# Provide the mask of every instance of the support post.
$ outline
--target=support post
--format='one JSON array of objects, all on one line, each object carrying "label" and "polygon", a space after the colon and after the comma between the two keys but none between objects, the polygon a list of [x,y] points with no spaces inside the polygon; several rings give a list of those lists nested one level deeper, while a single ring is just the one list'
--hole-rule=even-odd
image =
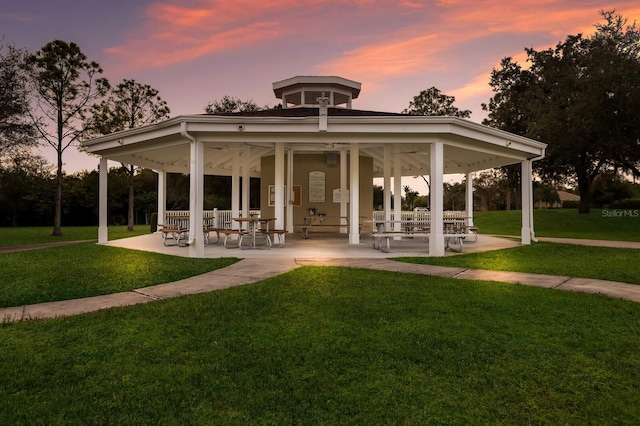
[{"label": "support post", "polygon": [[157,207],[158,223],[162,224],[166,224],[166,171],[156,171],[158,178],[158,186],[157,191],[158,195],[157,200]]},{"label": "support post", "polygon": [[340,202],[340,222],[343,226],[339,229],[341,233],[345,233],[349,232],[347,226],[347,222],[346,218],[348,214],[348,200],[347,195],[348,189],[348,156],[346,150],[340,150],[340,189],[341,193]]},{"label": "support post", "polygon": [[242,209],[246,217],[250,217],[250,151],[250,147],[247,143],[245,150],[242,154],[243,158],[242,167]]},{"label": "support post", "polygon": [[444,150],[442,142],[433,142],[430,148],[430,204],[431,208],[430,213],[430,227],[429,250],[429,256],[445,256],[445,248],[443,226],[443,198]]},{"label": "support post", "polygon": [[201,258],[204,257],[203,209],[204,165],[203,159],[204,153],[203,143],[196,139],[191,141],[190,158],[190,183],[189,224],[189,257]]},{"label": "support post", "polygon": [[284,198],[286,202],[285,213],[285,219],[283,222],[285,225],[285,230],[289,233],[294,233],[294,208],[295,196],[293,188],[294,183],[293,174],[293,166],[294,162],[293,157],[293,149],[289,148],[288,150],[285,149],[287,168],[287,172],[285,184],[288,189],[288,194],[285,194]]},{"label": "support post", "polygon": [[349,208],[350,212],[350,218],[349,229],[350,227],[349,240],[350,244],[360,244],[359,221],[359,181],[360,177],[359,168],[359,145],[356,143],[352,143],[350,151],[350,204]]},{"label": "support post", "polygon": [[[401,157],[397,151],[398,149],[398,145],[396,145],[393,161],[394,187],[394,211],[393,220],[398,221],[402,219],[402,205],[401,182],[402,175],[401,164]],[[393,228],[394,232],[399,232],[401,229],[401,223],[395,222]],[[400,237],[394,237],[394,239],[400,239]]]},{"label": "support post", "polygon": [[[383,172],[384,177],[383,188],[383,196],[384,220],[389,221],[391,220],[391,153],[391,147],[389,144],[385,144],[384,149]],[[389,228],[388,224],[384,226],[386,230]]]},{"label": "support post", "polygon": [[521,174],[522,212],[521,243],[525,245],[531,245],[531,239],[532,209],[532,163],[529,159],[521,162]]},{"label": "support post", "polygon": [[101,157],[99,165],[99,220],[98,239],[98,243],[104,243],[108,242],[108,236],[107,213],[108,206],[107,199],[108,176],[107,161],[106,157]]},{"label": "support post", "polygon": [[473,174],[474,173],[470,172],[466,174],[466,197],[465,205],[467,216],[468,216],[467,221],[467,226],[473,226],[474,224],[473,218],[474,214],[473,191]]},{"label": "support post", "polygon": [[[285,196],[284,192],[285,182],[284,178],[285,170],[285,158],[284,143],[278,141],[275,145],[275,174],[274,178],[275,190],[274,205],[275,229],[284,229],[285,220],[284,215],[284,210]],[[291,186],[289,185],[287,190],[292,190]]]}]

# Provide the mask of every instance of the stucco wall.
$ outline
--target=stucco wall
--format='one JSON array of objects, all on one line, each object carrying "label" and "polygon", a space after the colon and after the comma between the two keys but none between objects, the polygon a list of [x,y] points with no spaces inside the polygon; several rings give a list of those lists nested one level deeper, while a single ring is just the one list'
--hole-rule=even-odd
[{"label": "stucco wall", "polygon": [[[340,203],[333,203],[333,191],[340,188],[340,155],[336,153],[336,164],[328,164],[327,155],[323,154],[294,154],[293,177],[293,185],[301,185],[301,205],[293,207],[295,231],[299,231],[305,217],[309,216],[309,208],[315,208],[318,213],[326,213],[326,218],[323,223],[330,224],[338,224],[340,215]],[[372,219],[373,201],[373,158],[361,156],[359,163],[360,185],[359,189],[360,209],[360,222],[364,230],[365,220]],[[266,156],[261,159],[261,214],[266,217],[274,217],[274,208],[268,206],[269,194],[269,185],[274,185],[275,175],[275,156]],[[309,174],[312,170],[325,172],[325,203],[309,203]],[[322,231],[339,231],[339,228],[322,227]],[[285,154],[285,168],[288,161]],[[346,184],[349,186],[349,176]]]}]

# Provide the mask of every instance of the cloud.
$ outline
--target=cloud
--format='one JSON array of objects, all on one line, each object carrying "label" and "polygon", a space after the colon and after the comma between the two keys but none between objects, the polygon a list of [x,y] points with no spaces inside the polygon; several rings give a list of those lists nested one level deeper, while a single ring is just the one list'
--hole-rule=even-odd
[{"label": "cloud", "polygon": [[[274,40],[286,41],[288,36],[291,40],[312,39],[337,43],[341,40],[350,39],[354,32],[365,31],[358,28],[356,21],[366,23],[368,16],[374,16],[378,19],[386,19],[389,11],[401,14],[425,8],[424,3],[417,0],[403,0],[399,3],[392,0],[262,0],[258,2],[254,0],[189,0],[175,3],[153,3],[145,9],[144,20],[139,28],[128,31],[122,44],[107,48],[106,52],[119,58],[132,68],[151,68],[164,67],[188,61],[210,54],[228,51],[244,47],[253,47],[266,44]],[[371,37],[371,32],[366,32],[367,36]]]},{"label": "cloud", "polygon": [[[369,86],[379,86],[383,80],[450,71],[459,72],[461,67],[468,67],[473,74],[474,63],[465,60],[464,55],[477,56],[468,51],[477,47],[483,40],[487,40],[485,61],[476,59],[475,66],[486,67],[487,63],[495,62],[506,55],[524,64],[526,57],[521,46],[515,51],[498,52],[492,45],[498,37],[507,41],[502,43],[508,46],[508,38],[530,36],[532,48],[541,49],[551,47],[570,34],[582,33],[587,34],[593,33],[595,23],[600,20],[599,8],[609,10],[631,2],[620,1],[610,5],[597,7],[586,5],[579,1],[540,0],[536,2],[521,1],[487,0],[480,2],[473,0],[436,0],[432,8],[419,11],[422,21],[388,36],[387,41],[370,43],[342,53],[339,57],[317,66],[319,73],[359,76]],[[488,92],[487,85],[490,68],[483,73],[472,77],[472,81],[456,90],[460,97],[474,96],[482,91]],[[626,11],[620,10],[631,22],[640,16],[640,8],[636,7]]]},{"label": "cloud", "polygon": [[141,27],[128,33],[123,44],[106,49],[107,53],[115,55],[127,63],[130,68],[151,68],[164,67],[193,60],[208,54],[236,49],[240,47],[263,43],[291,32],[279,19],[268,16],[274,11],[285,10],[296,3],[294,0],[269,0],[258,2],[243,0],[202,0],[181,3],[191,4],[191,7],[162,3],[153,3],[146,9],[145,20]]}]

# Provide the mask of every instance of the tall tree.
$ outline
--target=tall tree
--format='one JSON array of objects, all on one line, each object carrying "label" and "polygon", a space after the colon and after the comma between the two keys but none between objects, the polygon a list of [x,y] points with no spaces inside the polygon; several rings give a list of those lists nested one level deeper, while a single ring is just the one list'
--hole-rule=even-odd
[{"label": "tall tree", "polygon": [[61,225],[62,219],[63,156],[67,148],[79,140],[85,132],[84,124],[92,104],[106,93],[110,84],[106,79],[98,77],[102,70],[97,62],[89,62],[77,44],[57,40],[48,43],[35,53],[28,56],[26,63],[33,85],[33,93],[36,98],[35,109],[32,113],[32,118],[41,139],[52,147],[57,152],[55,207],[53,231],[54,236],[62,235]]},{"label": "tall tree", "polygon": [[551,49],[540,51],[525,48],[531,67],[524,69],[510,58],[503,59],[500,69],[493,70],[490,83],[495,93],[489,104],[482,107],[490,112],[484,123],[543,141],[548,144],[546,159],[536,163],[537,170],[543,177],[577,185],[580,195],[579,213],[589,213],[589,192],[594,179],[603,171],[618,168],[632,171],[634,175],[640,175],[640,121],[637,114],[640,109],[640,32],[614,11],[603,13],[604,23],[596,25],[596,32],[590,37],[571,35]]},{"label": "tall tree", "polygon": [[[134,80],[125,79],[113,89],[107,98],[98,104],[93,106],[91,119],[88,126],[92,134],[98,134],[102,135],[154,123],[169,118],[170,110],[166,102],[159,96],[159,92],[149,85],[139,83]],[[134,178],[136,170],[136,166],[122,164],[122,167],[127,169],[129,175],[127,231],[134,231],[135,213],[135,192]]]},{"label": "tall tree", "polygon": [[205,112],[209,114],[243,112],[257,111],[259,110],[268,109],[268,107],[260,107],[252,100],[244,100],[226,95],[222,99],[211,101],[205,108]]},{"label": "tall tree", "polygon": [[[409,107],[401,112],[411,115],[432,116],[452,116],[464,118],[468,118],[472,115],[470,110],[461,110],[453,105],[456,97],[443,94],[440,90],[435,87],[430,88],[422,91],[410,101]],[[430,192],[430,182],[423,176],[421,176],[427,185]]]},{"label": "tall tree", "polygon": [[0,38],[0,155],[11,148],[15,153],[16,148],[33,146],[35,142],[33,126],[29,119],[29,100],[24,69],[23,66],[26,54],[23,50],[18,49],[11,45],[4,46]]},{"label": "tall tree", "polygon": [[434,87],[421,91],[419,95],[415,96],[403,113],[412,115],[435,116],[453,116],[465,118],[469,118],[471,114],[471,110],[461,110],[453,105],[455,101],[455,97],[442,94],[440,90]]}]

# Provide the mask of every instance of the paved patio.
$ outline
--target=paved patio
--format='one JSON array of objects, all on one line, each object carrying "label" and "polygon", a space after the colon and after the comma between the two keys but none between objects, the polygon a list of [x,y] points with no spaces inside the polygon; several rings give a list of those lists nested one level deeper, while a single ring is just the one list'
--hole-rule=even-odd
[{"label": "paved patio", "polygon": [[[428,252],[428,241],[421,237],[410,239],[404,238],[398,241],[392,241],[390,253],[386,253],[373,249],[370,234],[362,234],[360,245],[348,244],[348,234],[311,232],[308,239],[303,239],[300,233],[288,234],[283,248],[274,247],[270,249],[228,249],[220,245],[211,244],[205,248],[205,258],[226,257],[257,258],[323,259],[364,258],[376,259],[412,256],[426,256]],[[152,234],[111,241],[105,244],[111,246],[148,251],[187,257],[188,253],[188,247],[168,246],[163,246],[161,234]],[[519,240],[485,235],[480,235],[477,242],[464,244],[462,253],[479,252],[520,246]],[[447,250],[445,255],[457,254]]]}]

